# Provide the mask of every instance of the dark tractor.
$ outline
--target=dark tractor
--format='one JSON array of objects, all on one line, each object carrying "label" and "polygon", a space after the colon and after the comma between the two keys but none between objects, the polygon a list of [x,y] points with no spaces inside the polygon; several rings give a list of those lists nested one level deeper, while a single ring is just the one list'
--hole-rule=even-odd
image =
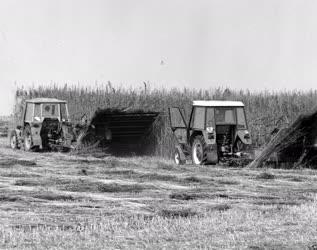
[{"label": "dark tractor", "polygon": [[69,150],[72,146],[72,143],[76,141],[72,124],[70,123],[67,105],[66,101],[49,98],[36,98],[38,99],[27,100],[25,104],[21,118],[15,129],[10,132],[10,145],[12,149],[18,149],[22,148],[26,151],[30,151],[34,149],[54,150],[65,151]]},{"label": "dark tractor", "polygon": [[197,165],[212,164],[216,164],[221,160],[234,158],[249,157],[247,150],[251,144],[251,137],[249,133],[245,113],[243,102],[233,101],[194,101],[188,123],[186,122],[183,111],[178,107],[169,108],[169,114],[171,127],[178,143],[176,147],[174,158],[177,165],[184,164],[191,158],[193,163]]}]

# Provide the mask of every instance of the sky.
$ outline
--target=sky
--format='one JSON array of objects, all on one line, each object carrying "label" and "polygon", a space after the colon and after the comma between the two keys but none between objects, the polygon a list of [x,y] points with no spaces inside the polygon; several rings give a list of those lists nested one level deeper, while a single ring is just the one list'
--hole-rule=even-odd
[{"label": "sky", "polygon": [[16,0],[0,0],[0,115],[9,114],[12,109],[14,88],[22,85],[27,86],[52,83],[89,85],[110,81],[116,84],[126,84],[138,86],[144,81],[148,81],[159,86],[168,86],[200,88],[227,87],[236,89],[265,90],[302,90],[317,89],[317,1],[312,0],[132,0]]}]

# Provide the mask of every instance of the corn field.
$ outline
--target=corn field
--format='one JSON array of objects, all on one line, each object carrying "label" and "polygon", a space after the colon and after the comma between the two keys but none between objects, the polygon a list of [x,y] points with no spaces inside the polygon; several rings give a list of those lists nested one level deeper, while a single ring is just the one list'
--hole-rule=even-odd
[{"label": "corn field", "polygon": [[245,104],[249,127],[253,140],[254,146],[258,147],[268,142],[270,138],[270,133],[273,129],[282,125],[282,123],[289,123],[295,120],[297,116],[312,109],[317,103],[317,90],[305,91],[292,91],[274,92],[266,91],[253,93],[247,90],[242,90],[238,91],[234,90],[220,88],[216,88],[205,90],[201,89],[197,90],[185,88],[181,89],[176,88],[170,89],[161,88],[159,89],[149,89],[144,82],[144,89],[113,87],[109,81],[106,85],[95,85],[95,87],[83,87],[71,85],[65,85],[61,87],[57,85],[33,87],[29,88],[19,87],[16,91],[16,102],[14,110],[15,116],[18,117],[21,112],[21,108],[24,100],[32,98],[43,97],[48,97],[62,99],[68,101],[70,115],[73,122],[79,121],[80,117],[85,113],[90,118],[98,108],[126,108],[150,111],[158,111],[162,114],[153,126],[152,134],[150,139],[152,147],[149,147],[152,154],[165,157],[170,157],[174,150],[175,140],[169,127],[167,111],[168,107],[175,106],[183,107],[187,116],[190,114],[191,104],[192,100],[237,100],[241,101]]}]

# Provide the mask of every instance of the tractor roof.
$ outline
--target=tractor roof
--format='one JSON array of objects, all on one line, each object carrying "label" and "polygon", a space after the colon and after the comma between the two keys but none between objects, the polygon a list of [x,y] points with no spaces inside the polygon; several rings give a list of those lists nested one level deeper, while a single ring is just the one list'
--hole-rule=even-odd
[{"label": "tractor roof", "polygon": [[66,101],[64,100],[60,100],[53,98],[36,98],[34,99],[28,100],[25,102],[32,103],[66,103]]},{"label": "tractor roof", "polygon": [[230,101],[212,100],[195,100],[197,101],[193,101],[193,106],[200,106],[217,107],[244,107],[244,104],[242,102],[238,101]]}]

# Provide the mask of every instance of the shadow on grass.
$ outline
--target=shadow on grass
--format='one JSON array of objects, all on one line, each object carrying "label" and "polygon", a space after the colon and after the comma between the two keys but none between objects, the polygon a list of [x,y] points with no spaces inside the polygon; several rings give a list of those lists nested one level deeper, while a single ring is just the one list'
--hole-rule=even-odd
[{"label": "shadow on grass", "polygon": [[260,179],[269,180],[275,179],[275,176],[272,174],[267,172],[263,172],[256,176],[256,179]]},{"label": "shadow on grass", "polygon": [[129,184],[109,183],[93,182],[81,180],[77,180],[62,186],[59,189],[67,191],[76,192],[83,192],[104,193],[109,193],[126,192],[137,193],[142,191],[147,188],[149,187],[144,185],[138,184]]},{"label": "shadow on grass", "polygon": [[187,217],[189,217],[197,216],[198,214],[198,213],[188,208],[180,208],[178,209],[163,209],[160,211],[158,213],[159,216],[167,218]]},{"label": "shadow on grass", "polygon": [[0,202],[14,202],[21,201],[24,200],[20,198],[22,197],[14,196],[4,195],[0,195]]},{"label": "shadow on grass", "polygon": [[65,195],[50,193],[44,193],[42,194],[36,194],[31,196],[34,198],[45,200],[52,201],[72,201],[77,200],[77,199],[70,195]]},{"label": "shadow on grass", "polygon": [[15,165],[30,166],[35,166],[37,165],[36,162],[27,160],[22,160],[16,159],[9,158],[5,159],[0,159],[0,167],[11,167]]}]

